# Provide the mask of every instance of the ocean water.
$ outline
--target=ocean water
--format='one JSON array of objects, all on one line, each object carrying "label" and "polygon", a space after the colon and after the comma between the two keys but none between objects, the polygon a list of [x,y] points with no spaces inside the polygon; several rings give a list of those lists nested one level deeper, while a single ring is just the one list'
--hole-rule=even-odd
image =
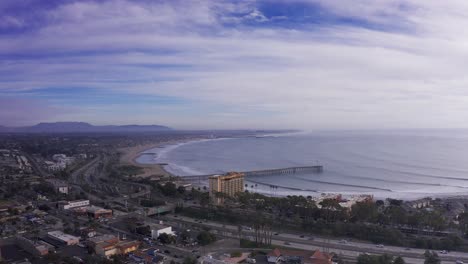
[{"label": "ocean water", "polygon": [[418,131],[375,131],[359,132],[345,131],[339,132],[335,131],[262,136],[258,137],[233,138],[196,141],[167,146],[150,150],[136,160],[141,163],[168,163],[167,170],[176,175],[184,176],[223,173],[230,171],[246,171],[321,164],[325,167],[323,173],[288,174],[251,177],[247,178],[249,190],[277,195],[299,194],[304,195],[318,195],[322,193],[340,193],[345,195],[360,194],[371,194],[380,198],[388,197],[410,199],[428,196],[448,196],[468,194],[468,130],[420,130]]}]

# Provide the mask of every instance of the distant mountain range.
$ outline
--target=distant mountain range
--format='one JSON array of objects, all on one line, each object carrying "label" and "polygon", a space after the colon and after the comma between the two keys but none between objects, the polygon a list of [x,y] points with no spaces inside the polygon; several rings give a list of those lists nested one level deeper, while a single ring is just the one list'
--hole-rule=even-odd
[{"label": "distant mountain range", "polygon": [[168,131],[173,130],[170,128],[165,126],[159,125],[118,125],[96,126],[90,124],[85,122],[56,122],[52,123],[40,123],[36,125],[32,126],[16,127],[10,127],[0,126],[0,133],[71,133],[78,132],[76,133],[89,132],[145,132]]}]

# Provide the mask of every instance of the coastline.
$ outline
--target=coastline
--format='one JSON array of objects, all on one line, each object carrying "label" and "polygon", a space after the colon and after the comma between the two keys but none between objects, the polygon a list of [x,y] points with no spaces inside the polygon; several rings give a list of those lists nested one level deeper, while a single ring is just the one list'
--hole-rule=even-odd
[{"label": "coastline", "polygon": [[165,177],[172,176],[172,174],[165,170],[162,165],[158,164],[142,164],[137,162],[136,160],[142,153],[146,151],[154,148],[159,147],[165,144],[171,143],[171,141],[166,142],[150,143],[119,149],[119,152],[122,153],[120,160],[121,165],[130,165],[142,168],[144,172],[141,174],[135,176],[138,177],[143,178],[160,177]]},{"label": "coastline", "polygon": [[156,176],[159,177],[166,177],[175,176],[174,174],[165,169],[163,165],[155,163],[141,163],[137,162],[138,157],[139,157],[145,152],[149,150],[167,145],[194,142],[202,140],[212,140],[205,138],[201,137],[199,138],[185,139],[171,140],[160,142],[154,143],[156,142],[134,146],[132,147],[120,148],[119,151],[122,154],[120,158],[120,163],[123,165],[130,165],[142,168],[145,172],[141,174],[135,176],[137,177],[144,178]]},{"label": "coastline", "polygon": [[[371,195],[378,199],[384,199],[389,198],[407,200],[415,200],[427,197],[446,199],[466,197],[465,192],[440,192],[438,193],[424,192],[389,191],[371,192],[363,191],[365,192],[344,191],[334,190],[334,191],[311,188],[299,188],[277,186],[280,188],[272,189],[269,183],[258,182],[254,179],[246,179],[246,184],[256,186],[248,188],[251,191],[261,193],[268,196],[276,196],[299,195],[316,197],[326,194],[340,194],[345,197],[366,194]],[[133,165],[143,169],[145,171],[135,177],[139,178],[164,177],[179,175],[171,169],[173,167],[167,167],[161,164],[151,164],[146,160],[142,163],[136,162],[139,156],[146,152],[151,152],[150,149],[161,147],[168,148],[168,152],[172,149],[173,145],[177,145],[206,140],[211,140],[230,139],[230,137],[224,138],[214,138],[199,137],[195,138],[189,138],[150,143],[119,149],[122,153],[121,160],[121,164]],[[193,182],[192,185],[201,187],[207,184],[206,182]],[[146,157],[151,160],[150,156]],[[154,150],[159,154],[159,151]]]}]

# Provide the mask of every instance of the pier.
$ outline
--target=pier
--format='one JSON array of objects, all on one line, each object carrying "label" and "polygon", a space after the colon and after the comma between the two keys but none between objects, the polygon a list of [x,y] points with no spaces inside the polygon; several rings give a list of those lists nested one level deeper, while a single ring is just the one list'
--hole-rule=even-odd
[{"label": "pier", "polygon": [[306,173],[319,173],[323,172],[323,166],[319,165],[314,166],[292,167],[276,169],[263,170],[253,171],[249,171],[243,172],[247,178],[248,175],[249,176],[261,176],[280,175],[285,174]]},{"label": "pier", "polygon": [[[308,173],[319,173],[323,172],[323,165],[313,165],[315,166],[310,166],[290,167],[286,168],[272,169],[252,171],[245,171],[240,173],[245,174],[245,177],[260,176],[282,175],[285,174]],[[203,175],[185,176],[179,178],[190,181],[199,181],[208,180],[209,177],[214,175],[212,174],[208,175]]]}]

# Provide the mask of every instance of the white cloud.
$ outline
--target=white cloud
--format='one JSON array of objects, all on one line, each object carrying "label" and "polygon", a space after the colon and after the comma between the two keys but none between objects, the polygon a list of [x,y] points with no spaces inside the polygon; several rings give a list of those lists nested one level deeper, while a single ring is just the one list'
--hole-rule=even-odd
[{"label": "white cloud", "polygon": [[[241,127],[258,124],[263,127],[334,128],[419,127],[450,127],[465,126],[468,116],[468,79],[465,75],[468,51],[468,39],[463,32],[468,23],[468,4],[463,1],[412,1],[358,0],[354,1],[310,0],[336,15],[357,18],[389,28],[383,32],[350,25],[302,28],[298,29],[235,27],[224,27],[222,23],[241,23],[233,13],[246,14],[252,19],[265,22],[267,18],[250,2],[237,5],[232,3],[203,1],[197,4],[171,5],[170,3],[141,5],[134,2],[120,0],[100,3],[76,3],[62,6],[48,14],[53,22],[34,34],[2,37],[0,51],[15,53],[42,53],[51,55],[40,59],[15,59],[4,61],[0,70],[0,89],[33,89],[39,87],[92,87],[109,91],[178,97],[193,101],[193,105],[158,108],[160,118],[174,126],[194,128],[198,124],[203,127]],[[106,109],[106,121],[118,106],[101,106]],[[141,108],[139,121],[151,120],[151,109],[147,117]],[[76,52],[76,55],[54,56],[55,52]],[[217,105],[216,110],[206,109],[206,105]],[[168,63],[169,67],[148,67]],[[97,114],[95,122],[105,120]],[[81,53],[97,51],[90,56]],[[75,110],[73,118],[81,117]],[[218,111],[225,106],[226,111]],[[84,120],[90,116],[83,114]]]}]

